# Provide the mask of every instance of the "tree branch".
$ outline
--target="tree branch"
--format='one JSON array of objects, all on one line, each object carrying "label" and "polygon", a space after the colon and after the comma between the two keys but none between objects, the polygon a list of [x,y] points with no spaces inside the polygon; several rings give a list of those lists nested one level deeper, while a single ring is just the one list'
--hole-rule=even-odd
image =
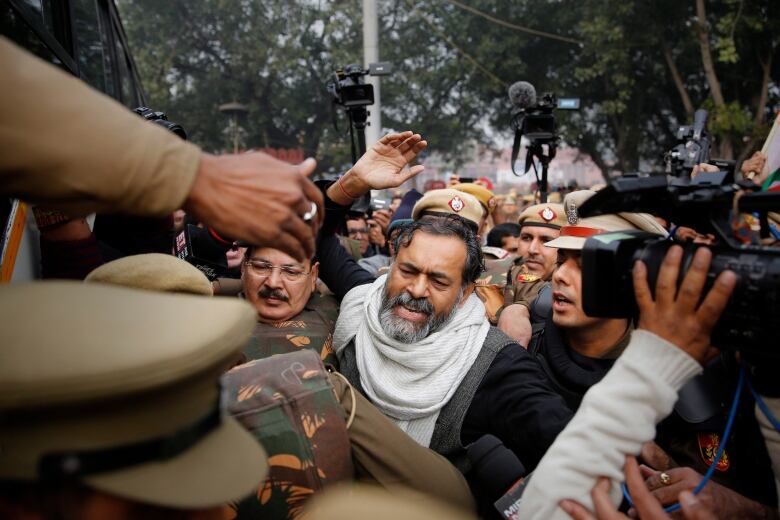
[{"label": "tree branch", "polygon": [[709,39],[709,33],[706,15],[704,0],[696,0],[697,21],[695,25],[702,57],[702,63],[710,90],[714,101],[717,106],[725,106],[725,101],[715,69]]},{"label": "tree branch", "polygon": [[692,118],[694,111],[694,107],[687,89],[673,58],[671,50],[665,42],[663,48],[664,57],[672,76],[672,78],[679,94],[687,115],[689,119]]}]

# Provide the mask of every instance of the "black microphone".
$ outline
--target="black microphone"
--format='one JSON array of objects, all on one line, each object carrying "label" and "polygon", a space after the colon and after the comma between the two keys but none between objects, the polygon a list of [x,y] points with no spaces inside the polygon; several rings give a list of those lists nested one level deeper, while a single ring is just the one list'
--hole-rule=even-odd
[{"label": "black microphone", "polygon": [[[536,106],[537,102],[536,97],[536,91],[534,86],[528,82],[524,81],[518,81],[511,85],[508,90],[508,95],[511,102],[515,108],[512,119],[511,125],[515,132],[511,157],[511,166],[513,173],[518,174],[515,170],[515,165],[520,151],[523,127],[523,122],[525,118],[526,110]],[[525,170],[527,172],[531,165],[527,162]]]},{"label": "black microphone", "polygon": [[525,467],[514,453],[504,445],[502,441],[493,435],[484,435],[467,448],[467,456],[471,462],[474,475],[480,487],[502,517],[507,520],[516,519],[520,501],[527,479],[524,479],[526,472]]},{"label": "black microphone", "polygon": [[174,239],[174,254],[179,258],[188,262],[204,273],[210,281],[228,274],[228,268],[226,252],[234,247],[233,241],[222,237],[213,228],[201,228],[192,224],[187,224],[184,228]]},{"label": "black microphone", "polygon": [[520,109],[527,109],[536,105],[536,91],[533,85],[524,81],[520,81],[511,85],[508,90],[509,98],[513,105]]}]

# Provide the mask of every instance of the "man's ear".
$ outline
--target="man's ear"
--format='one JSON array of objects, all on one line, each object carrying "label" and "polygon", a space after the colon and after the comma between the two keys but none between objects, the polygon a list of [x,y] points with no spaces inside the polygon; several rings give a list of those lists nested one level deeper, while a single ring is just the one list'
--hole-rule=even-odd
[{"label": "man's ear", "polygon": [[463,290],[463,295],[460,302],[459,301],[459,306],[462,306],[468,299],[475,289],[476,285],[475,283],[471,283]]}]

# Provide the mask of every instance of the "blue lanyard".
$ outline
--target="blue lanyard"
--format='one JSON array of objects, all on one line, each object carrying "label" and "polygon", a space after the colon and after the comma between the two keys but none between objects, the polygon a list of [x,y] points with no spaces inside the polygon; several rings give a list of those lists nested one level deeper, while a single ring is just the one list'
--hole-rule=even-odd
[{"label": "blue lanyard", "polygon": [[[746,370],[744,364],[740,368],[738,383],[732,403],[726,426],[723,433],[719,447],[713,461],[699,484],[694,489],[693,494],[696,495],[704,488],[711,478],[725,450],[737,412],[742,390],[744,386]],[[748,383],[759,405],[769,419],[768,408],[765,410],[766,406],[753,389],[749,382]],[[621,486],[624,496],[631,506],[635,506],[624,482]],[[679,510],[681,507],[679,503],[675,503],[663,509],[669,513]],[[770,420],[775,428],[780,432],[780,424],[773,416]]]}]

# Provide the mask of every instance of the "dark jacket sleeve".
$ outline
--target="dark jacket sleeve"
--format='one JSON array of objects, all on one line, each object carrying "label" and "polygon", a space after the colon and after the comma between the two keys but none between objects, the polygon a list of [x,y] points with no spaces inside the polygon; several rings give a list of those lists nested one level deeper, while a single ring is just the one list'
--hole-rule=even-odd
[{"label": "dark jacket sleeve", "polygon": [[357,263],[342,246],[335,234],[340,222],[342,222],[349,208],[337,204],[327,197],[327,187],[332,183],[318,181],[317,184],[323,193],[326,212],[323,225],[317,239],[317,260],[320,264],[319,271],[319,276],[333,293],[339,301],[355,286],[374,282],[375,278],[371,273],[360,267]]},{"label": "dark jacket sleeve", "polygon": [[493,434],[518,456],[528,472],[533,470],[554,440],[574,415],[559,394],[555,392],[541,366],[524,348],[518,345],[509,345],[497,354],[476,393],[464,420],[461,437],[464,446],[487,434]]}]

